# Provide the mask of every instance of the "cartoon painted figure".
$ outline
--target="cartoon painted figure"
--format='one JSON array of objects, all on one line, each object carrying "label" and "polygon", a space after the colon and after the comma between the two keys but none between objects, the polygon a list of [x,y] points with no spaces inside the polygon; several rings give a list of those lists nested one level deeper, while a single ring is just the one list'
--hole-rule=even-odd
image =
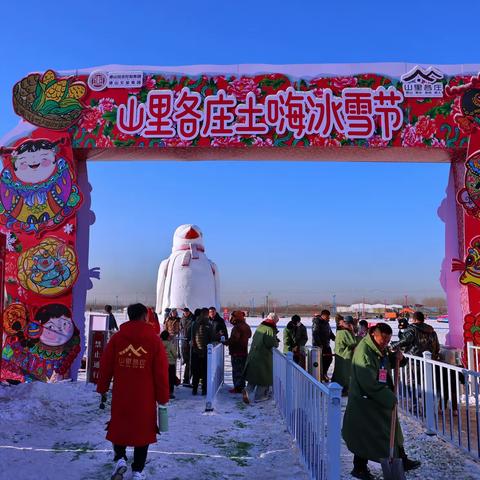
[{"label": "cartoon painted figure", "polygon": [[458,259],[452,259],[452,271],[463,271],[459,279],[460,283],[464,285],[471,284],[478,286],[480,286],[480,237],[475,237],[471,242],[465,262]]},{"label": "cartoon painted figure", "polygon": [[74,333],[74,326],[69,313],[70,312],[59,312],[60,316],[49,318],[43,325],[42,332],[40,336],[40,340],[44,345],[56,347],[66,344],[72,337]]},{"label": "cartoon painted figure", "polygon": [[21,285],[25,288],[31,291],[44,296],[54,296],[65,293],[68,289],[72,287],[78,275],[77,258],[74,249],[60,240],[54,237],[46,237],[41,243],[29,249],[22,253],[18,260],[18,270],[17,275]]},{"label": "cartoon painted figure", "polygon": [[33,321],[29,321],[25,327],[23,322],[18,323],[18,328],[15,332],[10,331],[6,339],[3,352],[3,359],[6,364],[3,376],[8,376],[10,371],[15,380],[21,375],[25,381],[35,379],[45,381],[54,381],[68,377],[70,368],[80,349],[79,331],[72,321],[70,309],[61,304],[48,304],[38,310]]},{"label": "cartoon painted figure", "polygon": [[37,254],[32,257],[34,262],[30,276],[31,281],[42,288],[53,288],[57,287],[70,278],[71,272],[67,260],[63,256],[65,253],[65,245],[60,245],[57,255],[50,254],[48,250],[43,249]]},{"label": "cartoon painted figure", "polygon": [[57,158],[57,143],[41,139],[39,140],[27,140],[14,149],[11,153],[11,166],[7,165],[2,172],[0,179],[0,220],[10,229],[19,228],[28,232],[39,232],[45,229],[56,227],[68,217],[79,207],[81,199],[78,188],[73,182],[73,177],[67,161],[62,158]]},{"label": "cartoon painted figure", "polygon": [[465,178],[465,188],[460,190],[457,196],[458,201],[471,216],[480,217],[480,157],[476,156],[469,159],[465,165],[466,169]]}]

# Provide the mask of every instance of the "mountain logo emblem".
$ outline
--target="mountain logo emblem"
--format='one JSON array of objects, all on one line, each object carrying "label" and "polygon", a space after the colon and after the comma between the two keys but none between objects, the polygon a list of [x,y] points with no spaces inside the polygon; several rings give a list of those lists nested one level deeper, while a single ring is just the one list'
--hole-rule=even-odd
[{"label": "mountain logo emblem", "polygon": [[148,353],[142,346],[135,348],[131,343],[130,345],[120,352],[119,351],[119,355],[124,355],[128,354],[130,355],[132,354],[136,356],[136,357],[140,357]]}]

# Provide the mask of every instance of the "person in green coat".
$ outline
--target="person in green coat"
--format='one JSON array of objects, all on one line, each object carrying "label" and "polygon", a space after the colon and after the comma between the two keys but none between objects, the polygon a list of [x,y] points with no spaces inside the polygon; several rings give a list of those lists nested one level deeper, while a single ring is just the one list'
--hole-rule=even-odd
[{"label": "person in green coat", "polygon": [[273,385],[273,354],[272,349],[278,347],[279,343],[277,336],[278,330],[276,326],[279,319],[275,313],[270,313],[267,317],[256,330],[253,338],[251,347],[246,362],[244,374],[248,383],[247,387],[243,392],[243,401],[248,404],[253,399],[257,402],[267,400],[269,388]]},{"label": "person in green coat", "polygon": [[350,381],[351,366],[354,350],[358,343],[353,331],[354,325],[354,320],[352,316],[347,315],[339,321],[338,328],[336,332],[335,347],[335,361],[332,381],[336,382],[342,386],[342,395],[346,396],[348,393],[348,389]]},{"label": "person in green coat", "polygon": [[297,315],[293,315],[290,322],[286,326],[283,332],[283,353],[286,354],[289,352],[294,352],[294,356],[298,349],[296,337],[297,327],[300,322],[300,317]]},{"label": "person in green coat", "polygon": [[[400,351],[392,354],[387,348],[392,336],[392,329],[387,323],[379,323],[370,329],[368,334],[363,338],[355,349],[352,362],[348,401],[343,421],[342,435],[348,448],[354,455],[352,476],[362,480],[375,480],[373,476],[368,469],[368,460],[378,462],[383,458],[389,458],[390,429],[392,410],[397,401],[393,389],[393,383],[391,371],[395,363],[395,355],[399,355],[401,367],[405,365],[406,361]],[[420,467],[420,462],[408,459],[404,449],[404,442],[401,428],[397,418],[394,456],[402,458],[405,471]]]}]

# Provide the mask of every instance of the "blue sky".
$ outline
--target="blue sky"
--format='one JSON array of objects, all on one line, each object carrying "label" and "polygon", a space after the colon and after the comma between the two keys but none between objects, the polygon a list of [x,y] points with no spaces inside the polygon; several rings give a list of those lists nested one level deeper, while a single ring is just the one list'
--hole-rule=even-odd
[{"label": "blue sky", "polygon": [[[444,195],[449,165],[429,164],[242,162],[106,162],[89,164],[93,204],[98,219],[91,232],[91,266],[101,266],[103,276],[90,295],[98,301],[152,300],[158,262],[170,253],[172,232],[180,223],[196,223],[204,230],[207,253],[220,266],[224,301],[260,302],[267,292],[280,301],[320,302],[335,293],[341,302],[364,297],[389,301],[409,293],[418,299],[442,293],[438,280],[444,245],[444,230],[435,212]],[[183,1],[180,8],[177,2],[147,1],[109,1],[57,2],[54,7],[28,0],[17,6],[16,2],[4,2],[0,46],[2,62],[0,133],[11,129],[17,122],[11,103],[11,88],[16,81],[32,71],[79,68],[112,63],[164,65],[252,63],[349,63],[399,61],[426,63],[480,63],[476,30],[466,27],[463,15],[475,19],[480,11],[479,1],[462,1],[462,11],[452,11],[451,1],[406,1],[399,3],[345,1],[261,2],[246,0],[241,2]]]}]

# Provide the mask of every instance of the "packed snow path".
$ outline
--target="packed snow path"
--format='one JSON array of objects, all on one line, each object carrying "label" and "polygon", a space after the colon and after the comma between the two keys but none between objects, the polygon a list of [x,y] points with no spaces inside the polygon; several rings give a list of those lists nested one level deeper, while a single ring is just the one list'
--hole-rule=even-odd
[{"label": "packed snow path", "polygon": [[[264,480],[285,479],[306,480],[308,477],[299,459],[299,453],[292,441],[272,401],[250,406],[243,405],[239,396],[228,394],[226,386],[218,395],[215,412],[205,413],[205,396],[192,397],[190,389],[179,387],[169,409],[170,431],[160,436],[157,444],[151,446],[149,458],[145,471],[149,479],[180,480],[189,479],[231,479],[260,477]],[[92,386],[82,383],[43,384],[39,383],[15,386],[0,386],[0,462],[2,466],[2,478],[60,480],[96,480],[109,479],[112,467],[111,444],[105,440],[104,425],[109,416],[108,410],[99,410],[99,398]],[[417,421],[401,416],[408,454],[422,461],[421,469],[407,473],[407,479],[448,480],[456,479],[469,480],[480,480],[480,464],[436,436],[425,436],[423,428]],[[351,479],[352,455],[342,443],[342,480]],[[381,480],[381,467],[377,464],[370,464],[371,471]],[[347,402],[343,399],[343,411]]]},{"label": "packed snow path", "polygon": [[[425,428],[417,421],[402,414],[400,419],[405,439],[405,448],[407,453],[411,458],[419,460],[423,463],[420,468],[406,473],[407,480],[419,479],[426,480],[480,480],[480,463],[475,461],[467,454],[462,452],[437,436],[429,436],[425,434]],[[342,465],[341,480],[349,480],[354,478],[349,474],[353,467],[353,456],[342,441],[341,461]],[[369,461],[369,468],[378,480],[383,479],[381,465]],[[344,413],[347,401],[346,397],[342,401],[342,409]]]},{"label": "packed snow path", "polygon": [[[205,413],[205,397],[199,395],[193,398],[191,389],[181,387],[176,389],[176,398],[169,407],[169,432],[161,435],[157,444],[152,445],[145,471],[148,479],[181,480],[193,478],[198,480],[252,478],[259,476],[263,479],[308,479],[296,449],[275,406],[272,401],[250,406],[243,405],[240,395],[229,395],[226,387],[220,392],[214,412]],[[104,424],[109,419],[108,404],[106,410],[99,410],[99,395],[94,392],[93,386],[82,383],[45,384],[38,383],[15,386],[0,386],[0,463],[2,467],[2,478],[60,480],[96,480],[109,479],[113,465],[112,461],[111,444],[105,440]]]}]

